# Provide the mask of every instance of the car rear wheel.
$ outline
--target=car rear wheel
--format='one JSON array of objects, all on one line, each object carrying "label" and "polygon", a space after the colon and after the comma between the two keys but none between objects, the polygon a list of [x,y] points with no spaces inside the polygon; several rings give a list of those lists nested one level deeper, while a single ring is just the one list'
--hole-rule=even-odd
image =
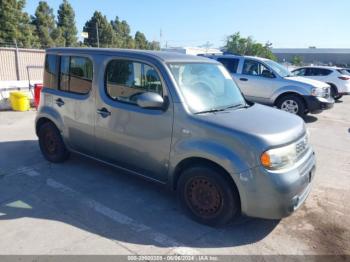
[{"label": "car rear wheel", "polygon": [[43,155],[48,161],[55,163],[59,163],[64,161],[69,158],[69,152],[66,147],[64,143],[60,133],[56,126],[52,122],[47,122],[42,125],[38,131],[39,143],[40,148]]},{"label": "car rear wheel", "polygon": [[302,98],[296,95],[286,95],[279,99],[277,103],[277,107],[282,110],[293,114],[299,115],[300,117],[304,117],[306,114],[306,108],[304,102]]},{"label": "car rear wheel", "polygon": [[178,196],[181,206],[190,217],[197,222],[211,226],[217,226],[226,224],[231,221],[240,212],[240,203],[238,193],[236,189],[228,179],[219,171],[213,168],[202,166],[197,166],[187,169],[182,173],[178,183]]},{"label": "car rear wheel", "polygon": [[338,100],[342,98],[342,95],[338,93],[338,92],[337,88],[333,85],[331,85],[331,96],[335,99],[333,100]]}]

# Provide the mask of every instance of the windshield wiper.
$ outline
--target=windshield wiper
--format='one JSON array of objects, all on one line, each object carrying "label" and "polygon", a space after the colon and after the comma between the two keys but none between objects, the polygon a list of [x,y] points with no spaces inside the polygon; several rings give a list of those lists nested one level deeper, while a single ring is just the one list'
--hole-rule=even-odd
[{"label": "windshield wiper", "polygon": [[245,104],[241,103],[243,104],[232,105],[225,108],[223,110],[231,109],[236,108],[234,109],[244,108],[248,108],[249,106],[250,105],[243,103]]},{"label": "windshield wiper", "polygon": [[197,114],[212,113],[217,112],[224,111],[224,109],[211,109],[207,110],[194,113]]},{"label": "windshield wiper", "polygon": [[194,114],[197,114],[212,113],[224,111],[230,109],[237,108],[235,109],[240,108],[246,108],[249,106],[246,104],[236,104],[238,105],[233,105],[222,108],[218,108],[206,110],[204,111],[197,112]]}]

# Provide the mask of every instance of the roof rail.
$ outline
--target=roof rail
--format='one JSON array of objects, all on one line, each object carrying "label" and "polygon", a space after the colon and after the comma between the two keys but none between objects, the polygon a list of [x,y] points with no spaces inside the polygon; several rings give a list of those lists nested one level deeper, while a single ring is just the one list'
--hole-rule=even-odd
[{"label": "roof rail", "polygon": [[197,56],[207,57],[220,55],[221,54],[210,53],[208,54],[197,54]]},{"label": "roof rail", "polygon": [[241,54],[231,52],[227,51],[225,51],[224,50],[223,55],[229,55],[242,56]]}]

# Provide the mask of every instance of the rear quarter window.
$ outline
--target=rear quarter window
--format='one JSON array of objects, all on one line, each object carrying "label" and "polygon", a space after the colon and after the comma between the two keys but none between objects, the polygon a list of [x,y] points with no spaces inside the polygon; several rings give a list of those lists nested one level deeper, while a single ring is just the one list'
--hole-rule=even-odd
[{"label": "rear quarter window", "polygon": [[223,64],[230,73],[237,73],[238,63],[239,65],[239,59],[232,58],[228,59],[230,58],[219,58],[216,60]]},{"label": "rear quarter window", "polygon": [[44,87],[47,88],[57,89],[57,55],[55,55],[47,54],[45,58],[44,80]]}]

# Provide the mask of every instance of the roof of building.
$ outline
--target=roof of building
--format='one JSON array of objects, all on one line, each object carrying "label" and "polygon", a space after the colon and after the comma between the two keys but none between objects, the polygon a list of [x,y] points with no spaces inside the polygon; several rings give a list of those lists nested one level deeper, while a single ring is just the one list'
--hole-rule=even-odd
[{"label": "roof of building", "polygon": [[210,54],[206,55],[202,55],[203,57],[214,58],[245,58],[257,60],[262,61],[270,60],[269,59],[256,56],[247,56],[243,55],[227,54],[218,55],[216,54]]},{"label": "roof of building", "polygon": [[317,65],[313,66],[311,65],[309,66],[302,66],[298,68],[316,68],[325,69],[336,70],[340,70],[345,68],[333,66],[321,66]]},{"label": "roof of building", "polygon": [[275,54],[280,54],[278,53],[285,54],[350,54],[350,49],[348,48],[339,49],[337,48],[273,48],[272,51]]},{"label": "roof of building", "polygon": [[132,55],[142,56],[159,60],[163,62],[203,62],[216,63],[208,59],[203,57],[187,55],[179,53],[173,52],[155,51],[145,50],[127,49],[105,48],[51,48],[46,51],[48,53],[71,53],[90,54],[119,55],[123,56]]}]

